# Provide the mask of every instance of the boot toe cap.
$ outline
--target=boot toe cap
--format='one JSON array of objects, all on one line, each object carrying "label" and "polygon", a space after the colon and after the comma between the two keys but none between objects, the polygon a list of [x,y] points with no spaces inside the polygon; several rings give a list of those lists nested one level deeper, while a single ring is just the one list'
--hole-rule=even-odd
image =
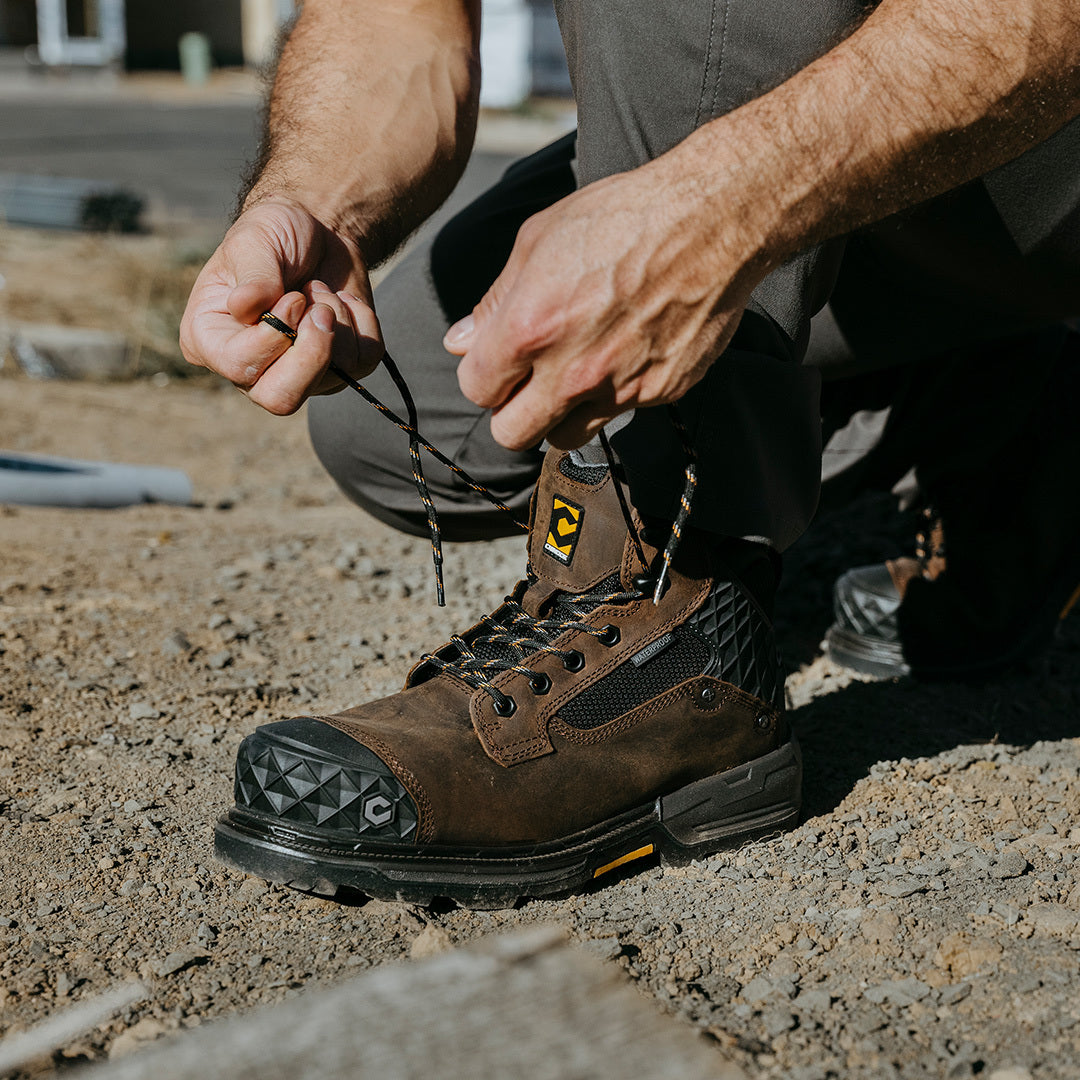
[{"label": "boot toe cap", "polygon": [[388,843],[410,843],[416,839],[418,816],[415,802],[392,770],[372,749],[330,724],[313,717],[299,717],[260,727],[243,741],[236,756],[235,793],[237,807],[263,817],[272,817],[316,833]]}]

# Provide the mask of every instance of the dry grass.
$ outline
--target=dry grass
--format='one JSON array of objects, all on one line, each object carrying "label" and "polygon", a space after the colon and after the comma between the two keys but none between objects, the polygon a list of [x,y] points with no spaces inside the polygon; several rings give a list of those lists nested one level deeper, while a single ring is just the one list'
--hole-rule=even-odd
[{"label": "dry grass", "polygon": [[5,281],[0,293],[0,323],[40,323],[123,332],[132,344],[131,376],[163,372],[184,376],[190,370],[182,359],[177,342],[179,323],[191,287],[213,244],[209,238],[161,235],[86,234],[7,227],[0,228],[0,271]]}]

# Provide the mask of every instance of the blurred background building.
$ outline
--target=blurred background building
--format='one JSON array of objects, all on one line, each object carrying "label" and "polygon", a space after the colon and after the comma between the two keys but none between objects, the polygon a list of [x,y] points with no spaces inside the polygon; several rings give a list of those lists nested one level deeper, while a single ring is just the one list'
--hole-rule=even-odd
[{"label": "blurred background building", "polygon": [[[0,0],[0,45],[6,65],[30,64],[50,68],[94,67],[130,70],[182,70],[194,81],[204,78],[211,67],[263,67],[272,60],[279,32],[295,14],[296,0],[127,0]],[[484,22],[482,46],[484,75],[483,105],[496,108],[513,108],[533,95],[568,96],[569,82],[551,0],[484,0]]]}]

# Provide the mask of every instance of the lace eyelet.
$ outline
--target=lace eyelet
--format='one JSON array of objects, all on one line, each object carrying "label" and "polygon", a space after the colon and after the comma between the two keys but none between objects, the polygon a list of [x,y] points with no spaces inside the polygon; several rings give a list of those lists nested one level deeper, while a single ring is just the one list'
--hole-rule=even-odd
[{"label": "lace eyelet", "polygon": [[499,716],[505,718],[512,716],[516,710],[516,703],[513,697],[504,694],[503,698],[495,699],[493,706],[494,712]]},{"label": "lace eyelet", "polygon": [[632,584],[635,590],[646,596],[651,596],[655,588],[656,579],[652,575],[643,573],[636,576],[632,579]]},{"label": "lace eyelet", "polygon": [[621,637],[619,628],[613,624],[608,624],[601,629],[600,633],[596,635],[599,642],[607,647],[612,647],[620,642]]},{"label": "lace eyelet", "polygon": [[552,681],[548,675],[544,673],[540,673],[529,680],[529,685],[534,695],[541,696],[548,693],[552,686]]},{"label": "lace eyelet", "polygon": [[584,654],[576,650],[569,650],[563,657],[563,665],[565,670],[572,673],[580,672],[585,666],[586,661]]}]

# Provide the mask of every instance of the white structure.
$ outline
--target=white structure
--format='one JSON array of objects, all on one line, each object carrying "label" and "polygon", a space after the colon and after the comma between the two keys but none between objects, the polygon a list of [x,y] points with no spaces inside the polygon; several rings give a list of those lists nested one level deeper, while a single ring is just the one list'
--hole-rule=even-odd
[{"label": "white structure", "polygon": [[48,65],[80,65],[103,66],[121,61],[126,47],[124,19],[124,0],[99,0],[84,5],[85,25],[68,27],[68,6],[64,0],[37,0],[38,54],[42,62]]},{"label": "white structure", "polygon": [[244,59],[246,66],[263,67],[273,60],[275,44],[281,28],[294,16],[296,9],[296,0],[242,0],[242,26]]}]

